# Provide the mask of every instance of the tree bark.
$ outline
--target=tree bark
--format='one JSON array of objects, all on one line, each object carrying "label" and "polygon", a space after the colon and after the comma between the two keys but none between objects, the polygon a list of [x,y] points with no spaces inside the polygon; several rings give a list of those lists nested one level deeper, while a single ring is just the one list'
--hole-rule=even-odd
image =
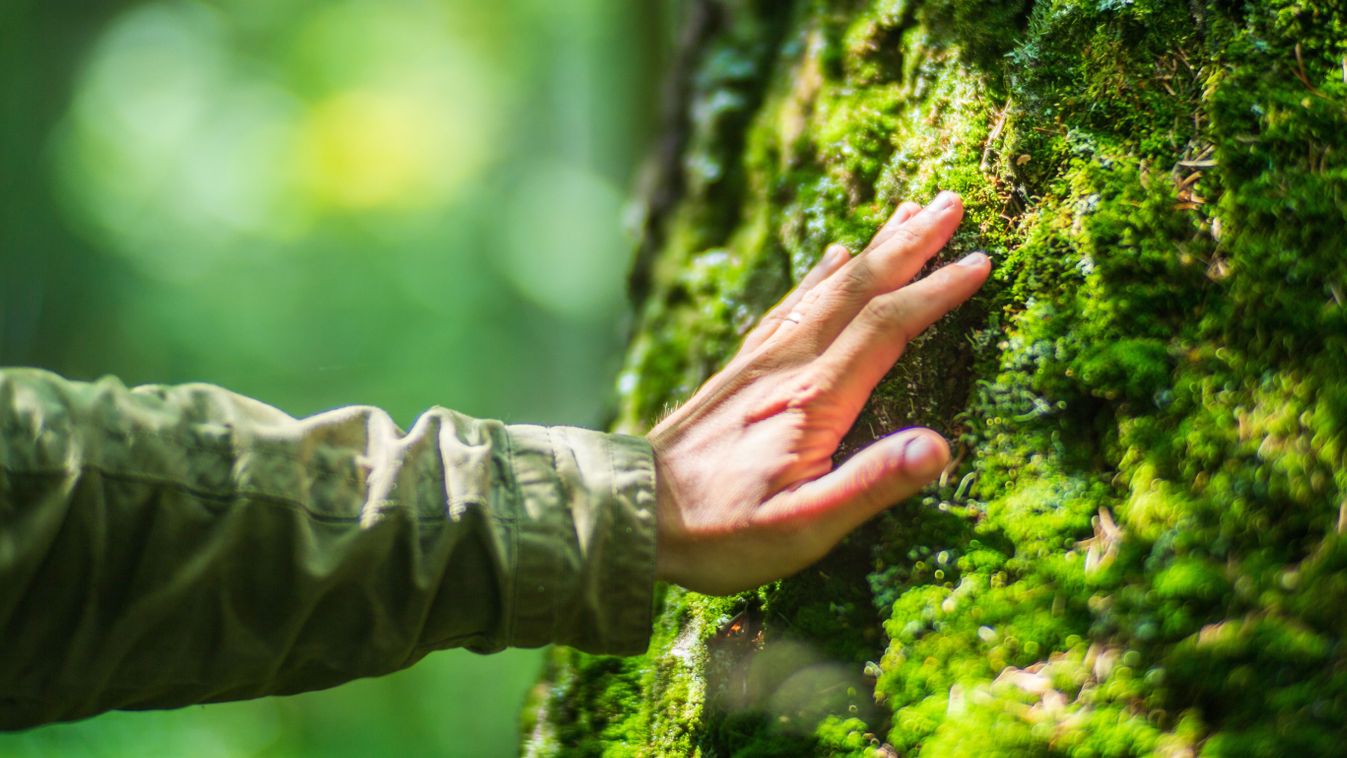
[{"label": "tree bark", "polygon": [[904,425],[929,424],[951,438],[957,459],[935,487],[874,520],[813,569],[757,591],[720,599],[666,588],[648,655],[622,660],[555,650],[525,717],[530,754],[802,755],[807,754],[1331,754],[1347,740],[1347,573],[1347,310],[1347,19],[1333,3],[1130,0],[796,0],[706,0],[692,6],[676,106],[649,199],[633,286],[640,313],[620,386],[619,430],[641,433],[729,357],[744,331],[836,240],[858,251],[896,203],[952,188],[964,195],[968,215],[941,262],[980,248],[991,253],[996,271],[980,297],[921,336],[875,394],[838,457]]}]

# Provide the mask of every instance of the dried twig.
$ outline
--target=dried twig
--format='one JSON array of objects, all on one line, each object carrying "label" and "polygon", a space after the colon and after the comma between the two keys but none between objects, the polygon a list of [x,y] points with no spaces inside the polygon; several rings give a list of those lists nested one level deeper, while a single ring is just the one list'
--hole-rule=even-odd
[{"label": "dried twig", "polygon": [[980,162],[980,170],[985,173],[989,170],[991,154],[995,143],[1000,136],[1003,130],[1009,114],[1012,100],[1008,98],[1000,113],[999,117],[988,136]]},{"label": "dried twig", "polygon": [[1297,42],[1294,49],[1297,65],[1296,71],[1294,72],[1303,85],[1315,95],[1321,95],[1319,91],[1311,82],[1306,72],[1301,48],[1301,44]]}]

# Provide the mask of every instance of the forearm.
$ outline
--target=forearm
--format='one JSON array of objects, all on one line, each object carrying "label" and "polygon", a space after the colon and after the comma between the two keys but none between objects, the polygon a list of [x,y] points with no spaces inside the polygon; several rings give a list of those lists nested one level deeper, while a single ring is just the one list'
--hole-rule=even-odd
[{"label": "forearm", "polygon": [[128,390],[113,380],[81,385],[36,371],[0,371],[0,724],[9,727],[80,717],[111,708],[163,707],[316,689],[405,667],[433,649],[462,645],[480,650],[560,642],[607,653],[640,650],[648,634],[653,543],[653,475],[648,448],[639,440],[565,428],[509,427],[435,408],[404,434],[376,408],[346,408],[299,421],[260,403],[206,385]]}]

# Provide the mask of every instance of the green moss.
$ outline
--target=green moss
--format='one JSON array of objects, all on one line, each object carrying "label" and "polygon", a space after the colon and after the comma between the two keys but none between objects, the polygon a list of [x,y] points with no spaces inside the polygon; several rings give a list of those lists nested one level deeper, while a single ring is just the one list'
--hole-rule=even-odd
[{"label": "green moss", "polygon": [[754,317],[785,291],[833,240],[859,248],[898,200],[954,188],[965,196],[967,218],[944,258],[982,247],[994,256],[994,277],[977,299],[920,340],[878,390],[843,445],[842,457],[899,425],[929,424],[951,436],[961,463],[925,493],[877,518],[817,567],[753,593],[722,600],[669,591],[649,655],[621,662],[557,652],[538,708],[534,744],[556,751],[685,755],[863,754],[1237,755],[1332,754],[1347,736],[1347,652],[1338,641],[1347,618],[1347,388],[1347,74],[1347,19],[1329,3],[1278,1],[1244,4],[1155,0],[1044,0],[1016,3],[885,0],[809,0],[781,6],[728,1],[695,72],[684,200],[664,221],[664,241],[623,380],[621,428],[638,432],[722,364]]}]

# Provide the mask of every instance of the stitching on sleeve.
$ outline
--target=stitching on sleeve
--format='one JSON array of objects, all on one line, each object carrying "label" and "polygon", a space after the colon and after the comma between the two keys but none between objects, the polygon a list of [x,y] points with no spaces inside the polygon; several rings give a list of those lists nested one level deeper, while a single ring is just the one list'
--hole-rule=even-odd
[{"label": "stitching on sleeve", "polygon": [[[617,468],[614,457],[614,442],[606,442],[603,446],[608,467],[608,477],[610,498],[607,508],[618,512],[609,515],[607,522],[608,540],[620,542],[624,536],[617,533],[621,526],[630,516],[626,513],[617,489]],[[621,610],[619,609],[612,613],[605,613],[601,624],[602,642],[605,646],[611,645],[612,628],[615,617],[621,615]],[[605,607],[612,599],[607,596],[611,590],[605,587],[603,603]]]},{"label": "stitching on sleeve", "polygon": [[[509,522],[509,532],[511,552],[505,578],[510,583],[509,592],[509,606],[505,615],[504,641],[507,646],[514,642],[520,580],[519,573],[519,519],[516,517]],[[504,439],[504,444],[507,461],[507,495],[512,492],[514,496],[511,502],[511,512],[522,506],[523,492],[518,479],[515,460],[513,436],[507,428],[502,427],[501,432]]]},{"label": "stitching on sleeve", "polygon": [[[552,427],[546,427],[553,469],[562,501],[560,505],[562,512],[558,517],[567,517],[571,531],[577,535],[576,543],[578,548],[578,533],[576,532],[573,508],[573,501],[570,489],[567,485],[567,479],[562,470],[557,450],[556,430]],[[562,549],[553,551],[553,577],[562,577],[565,569],[566,546],[557,546]],[[556,640],[559,627],[559,597],[557,602],[552,602],[550,608],[549,639]]]}]

